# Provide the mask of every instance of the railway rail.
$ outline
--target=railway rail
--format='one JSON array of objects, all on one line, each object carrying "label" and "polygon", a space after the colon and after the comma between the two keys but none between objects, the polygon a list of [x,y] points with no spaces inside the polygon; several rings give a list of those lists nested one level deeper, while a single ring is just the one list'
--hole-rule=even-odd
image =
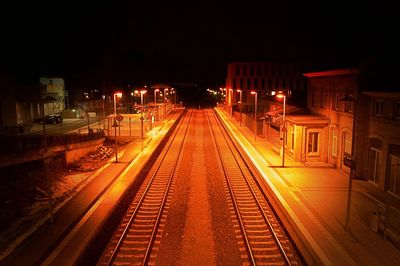
[{"label": "railway rail", "polygon": [[235,231],[244,265],[269,265],[273,264],[298,265],[303,264],[301,258],[293,244],[287,236],[283,227],[268,201],[259,186],[246,161],[242,156],[214,112],[210,111],[206,111],[209,125],[220,160],[223,171],[221,175],[225,177],[225,190],[230,206],[232,220],[236,221],[235,224]]},{"label": "railway rail", "polygon": [[99,261],[97,265],[141,265],[150,264],[159,243],[169,205],[174,183],[176,166],[179,160],[193,113],[193,111],[189,111],[181,121],[171,138],[151,169],[141,188],[136,196],[123,220]]}]

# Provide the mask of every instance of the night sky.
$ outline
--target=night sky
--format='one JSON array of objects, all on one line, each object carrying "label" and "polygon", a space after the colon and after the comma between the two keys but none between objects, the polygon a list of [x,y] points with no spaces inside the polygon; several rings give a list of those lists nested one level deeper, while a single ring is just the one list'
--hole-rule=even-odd
[{"label": "night sky", "polygon": [[157,82],[191,82],[209,84],[224,84],[227,63],[238,61],[262,61],[319,63],[335,65],[356,65],[371,57],[383,54],[391,56],[400,49],[398,38],[399,32],[395,8],[382,2],[366,1],[359,5],[349,5],[348,1],[320,1],[316,3],[284,0],[278,1],[204,1],[163,1],[159,3],[155,1],[103,1],[98,1],[91,4],[78,4],[71,1],[31,1],[27,3],[12,1],[4,3],[0,11],[1,35],[1,70],[3,74],[12,75],[21,80],[38,80],[38,76],[60,76],[66,78],[66,84],[97,87],[105,78],[108,84],[137,84]]}]

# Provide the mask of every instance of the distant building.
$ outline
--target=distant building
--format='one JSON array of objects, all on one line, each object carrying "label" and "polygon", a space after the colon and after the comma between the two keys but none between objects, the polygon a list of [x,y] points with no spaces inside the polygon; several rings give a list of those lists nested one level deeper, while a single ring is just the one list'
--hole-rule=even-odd
[{"label": "distant building", "polygon": [[68,104],[68,92],[65,88],[64,79],[60,78],[53,78],[41,77],[40,80],[41,87],[41,91],[40,95],[44,103],[44,115],[54,114],[58,114],[62,112],[66,108]]},{"label": "distant building", "polygon": [[[237,90],[242,90],[243,112],[250,112],[254,105],[254,100],[250,92],[253,90],[258,92],[258,98],[260,102],[266,102],[267,100],[268,91],[278,90],[291,92],[306,91],[307,85],[305,77],[302,74],[307,71],[306,66],[300,64],[284,63],[258,62],[251,63],[241,62],[234,63],[230,63],[227,68],[225,105],[232,113],[232,108],[237,109],[235,107],[240,100]],[[259,110],[262,112],[263,108]]]},{"label": "distant building", "polygon": [[39,95],[38,87],[20,84],[7,77],[0,77],[0,89],[2,93],[0,101],[0,134],[7,135],[15,135],[30,131],[30,128],[35,118],[40,114]]},{"label": "distant building", "polygon": [[21,84],[16,82],[10,78],[2,77],[0,79],[0,88],[2,92],[2,96],[0,102],[0,130],[2,134],[7,134],[12,135],[29,132],[32,124],[43,116],[42,111],[42,104],[44,108],[44,115],[62,113],[68,102],[68,94],[65,89],[64,80],[61,78],[40,78],[40,85],[33,85]]}]

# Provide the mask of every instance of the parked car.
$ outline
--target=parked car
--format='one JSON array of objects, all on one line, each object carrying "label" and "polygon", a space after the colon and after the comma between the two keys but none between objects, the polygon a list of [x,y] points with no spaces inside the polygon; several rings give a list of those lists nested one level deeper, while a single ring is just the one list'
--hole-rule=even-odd
[{"label": "parked car", "polygon": [[[60,115],[52,114],[54,115],[49,115],[45,116],[45,120],[44,118],[46,124],[57,124],[62,122],[63,120],[61,116]],[[41,119],[40,120],[41,125],[43,121],[42,119]]]}]

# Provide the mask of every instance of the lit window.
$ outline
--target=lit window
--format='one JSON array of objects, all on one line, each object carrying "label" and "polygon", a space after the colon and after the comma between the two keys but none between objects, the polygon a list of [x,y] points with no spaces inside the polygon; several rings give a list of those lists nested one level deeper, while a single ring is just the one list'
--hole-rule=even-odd
[{"label": "lit window", "polygon": [[332,147],[331,152],[332,156],[338,157],[337,156],[337,142],[338,144],[337,140],[338,139],[337,137],[337,133],[335,129],[332,129]]},{"label": "lit window", "polygon": [[318,141],[319,133],[315,132],[311,132],[309,133],[308,146],[308,153],[318,153]]},{"label": "lit window", "polygon": [[352,140],[350,136],[350,133],[348,132],[344,132],[343,134],[344,148],[344,152],[350,154],[352,154]]}]

